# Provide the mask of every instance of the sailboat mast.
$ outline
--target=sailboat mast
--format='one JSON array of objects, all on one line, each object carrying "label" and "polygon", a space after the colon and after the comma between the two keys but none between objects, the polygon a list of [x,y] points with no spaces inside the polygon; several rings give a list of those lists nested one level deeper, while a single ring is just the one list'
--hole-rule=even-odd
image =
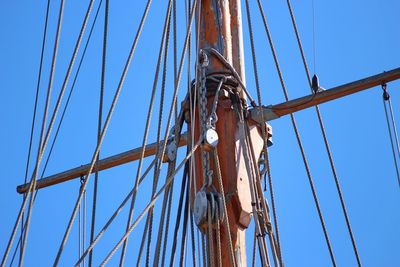
[{"label": "sailboat mast", "polygon": [[[236,266],[246,266],[246,255],[245,230],[250,223],[252,210],[249,180],[247,176],[243,155],[238,148],[244,145],[244,134],[238,127],[239,119],[233,107],[235,104],[225,91],[219,94],[218,103],[216,110],[217,120],[215,129],[218,137],[218,156],[210,152],[209,162],[205,163],[202,158],[204,151],[198,151],[195,155],[195,174],[197,192],[204,190],[207,168],[204,164],[209,164],[209,170],[212,174],[212,184],[210,188],[214,188],[219,194],[224,194],[226,201],[226,209],[229,222],[229,227],[221,221],[220,231],[216,230],[215,221],[212,225],[212,235],[208,235],[210,226],[206,223],[203,229],[206,236],[208,247],[214,248],[208,251],[208,255],[215,260],[210,265],[218,266],[218,260],[224,266],[232,266],[232,255]],[[240,0],[201,0],[200,15],[197,24],[199,28],[198,40],[200,55],[206,57],[207,63],[203,71],[204,84],[207,91],[207,114],[210,114],[218,87],[219,82],[212,82],[212,79],[219,79],[219,75],[231,72],[225,63],[228,63],[233,66],[242,81],[245,82],[241,11]],[[191,125],[195,130],[195,140],[202,134],[201,115],[197,115],[195,125]],[[241,86],[237,87],[239,101],[245,101]],[[224,62],[214,54],[208,52],[214,49],[228,62]],[[218,178],[219,173],[222,180],[223,190],[219,187]],[[218,251],[218,235],[220,240],[221,251]],[[213,189],[207,189],[207,194],[213,194]],[[196,203],[192,203],[196,210]],[[216,165],[216,159],[220,166]]]}]

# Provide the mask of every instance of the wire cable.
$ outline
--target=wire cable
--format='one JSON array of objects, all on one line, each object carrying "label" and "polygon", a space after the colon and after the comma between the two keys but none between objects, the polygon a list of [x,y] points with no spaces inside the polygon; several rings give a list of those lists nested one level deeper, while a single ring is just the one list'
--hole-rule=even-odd
[{"label": "wire cable", "polygon": [[[103,43],[102,60],[101,81],[99,98],[98,121],[97,138],[97,142],[99,142],[100,138],[102,125],[103,107],[104,94],[105,74],[106,63],[107,49],[107,42],[108,24],[109,4],[109,0],[106,0],[105,4],[104,15]],[[90,243],[93,241],[95,228],[97,201],[98,185],[99,173],[97,170],[95,173],[93,193],[92,212],[91,224],[90,239]],[[88,265],[91,267],[93,259],[93,250],[89,255],[89,261]],[[99,161],[100,157],[100,150],[99,152],[96,161]],[[83,260],[83,267],[85,264]],[[102,4],[100,2],[99,6]]]},{"label": "wire cable", "polygon": [[[85,189],[89,180],[90,180],[90,175],[94,167],[97,157],[100,148],[109,124],[116,105],[126,76],[134,53],[139,39],[140,34],[142,31],[148,12],[150,6],[151,0],[149,0],[143,15],[128,57],[122,74],[116,91],[113,99],[102,131],[100,140],[97,145],[92,158],[89,170],[86,177],[83,187]],[[82,194],[80,194],[76,202],[69,222],[62,241],[59,248],[54,264],[54,266],[57,266],[64,247],[68,237],[78,208],[80,204],[82,198]]]},{"label": "wire cable", "polygon": [[[346,223],[349,234],[358,266],[361,266],[361,262],[358,251],[353,232],[351,226],[349,217],[347,211],[340,185],[333,158],[330,148],[324,125],[320,111],[319,106],[315,106],[316,111],[319,123],[325,146],[334,178],[336,186]],[[298,30],[296,22],[290,1],[291,0],[287,0],[287,3],[291,19],[296,36],[297,41],[304,67],[310,87],[312,92],[311,85],[311,78],[304,51]],[[315,57],[315,40],[314,43],[314,68],[316,68]],[[313,4],[313,14],[315,13],[314,6],[314,1]],[[315,24],[314,15],[313,16],[313,24]],[[314,37],[315,39],[315,33],[313,33]],[[315,28],[313,31],[315,32]]]},{"label": "wire cable", "polygon": [[[295,133],[296,138],[299,146],[303,161],[306,171],[309,183],[312,193],[314,201],[318,214],[324,235],[325,239],[333,266],[336,266],[336,264],[333,252],[331,246],[327,231],[318,200],[313,181],[309,167],[305,153],[300,137],[294,115],[290,113],[291,120]],[[260,0],[258,0],[259,9],[262,16],[264,27],[267,34],[268,39],[273,57],[280,81],[281,85],[286,101],[289,101],[288,93],[286,89],[286,86],[284,82],[283,77],[276,54],[274,46],[265,15]],[[290,8],[290,3],[288,0],[288,4]],[[291,8],[288,9],[291,10]]]},{"label": "wire cable", "polygon": [[[386,90],[386,84],[382,84],[383,94],[383,103],[388,130],[391,146],[396,173],[399,187],[400,187],[400,175],[398,163],[396,155],[396,151],[395,146],[393,139],[395,138],[397,147],[397,151],[399,158],[400,156],[400,152],[397,134],[396,126],[392,107],[390,97]],[[387,103],[388,101],[391,118],[392,125],[390,125],[390,121],[388,111]]]}]

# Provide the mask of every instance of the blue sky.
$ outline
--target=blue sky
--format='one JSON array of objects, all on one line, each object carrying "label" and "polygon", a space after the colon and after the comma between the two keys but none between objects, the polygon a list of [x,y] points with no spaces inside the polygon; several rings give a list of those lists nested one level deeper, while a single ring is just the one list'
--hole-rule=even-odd
[{"label": "blue sky", "polygon": [[[400,244],[399,188],[396,178],[379,87],[320,106],[363,266],[400,266],[398,251]],[[1,224],[0,231],[0,254],[4,251],[21,202],[21,197],[14,188],[23,182],[42,38],[46,1],[26,2],[4,2],[0,2],[0,33],[4,40],[0,44],[0,120],[4,129],[0,131],[2,174],[0,197]],[[328,88],[398,67],[400,62],[399,2],[394,0],[315,1],[316,71],[323,87]],[[274,181],[283,257],[287,266],[330,266],[330,261],[300,154],[289,118],[284,117],[271,123],[274,130],[274,145],[271,149],[271,170]],[[140,146],[150,94],[167,1],[154,1],[101,152],[101,156],[107,156]],[[98,94],[100,83],[103,9],[101,13],[52,157],[46,171],[48,175],[89,162],[96,143]],[[298,112],[296,116],[338,266],[357,266],[337,195],[314,109]],[[26,266],[48,266],[53,262],[79,189],[79,180],[66,183],[41,190],[34,207],[25,260]],[[106,111],[118,83],[145,1],[111,1],[106,83]],[[263,1],[290,98],[299,97],[309,93],[307,82],[285,1]],[[97,231],[103,224],[133,185],[137,163],[131,163],[100,174]],[[252,2],[252,10],[263,104],[280,103],[284,100],[256,3]],[[52,106],[61,87],[88,1],[66,1],[54,86]],[[312,1],[292,1],[309,66],[313,71]],[[53,1],[51,11],[42,82],[38,119],[42,115],[59,4]],[[100,263],[116,241],[123,235],[127,213],[127,207],[120,215],[95,250],[95,264]],[[255,89],[246,18],[243,12],[247,88],[255,95]],[[77,258],[77,228],[75,224],[61,261],[63,266],[70,266]],[[142,222],[130,239],[127,262],[133,264],[141,239]],[[179,1],[178,56],[182,48],[184,29],[184,1]],[[395,111],[399,117],[400,81],[388,84]],[[149,200],[151,181],[145,181],[140,194],[137,211],[141,211]],[[184,98],[187,80],[184,76],[180,90],[180,100]],[[93,183],[89,182],[87,204],[91,205]],[[167,104],[172,93],[172,79],[169,75],[168,83]],[[151,143],[156,137],[156,117],[149,138]],[[252,229],[248,235],[248,251],[252,249]],[[37,123],[34,154],[38,141],[39,122]],[[172,52],[169,56],[169,74],[172,73]],[[119,258],[118,252],[109,265],[116,265]],[[174,203],[178,203],[178,194],[174,195]],[[180,186],[180,175],[175,185]]]}]

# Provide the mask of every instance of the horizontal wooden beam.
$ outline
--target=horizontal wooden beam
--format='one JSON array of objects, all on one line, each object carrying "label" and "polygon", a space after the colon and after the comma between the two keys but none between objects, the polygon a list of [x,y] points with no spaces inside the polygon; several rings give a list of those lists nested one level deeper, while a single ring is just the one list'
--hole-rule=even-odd
[{"label": "horizontal wooden beam", "polygon": [[[92,172],[100,171],[104,170],[140,159],[142,151],[142,147],[140,147],[121,153],[99,160],[95,166]],[[86,164],[72,169],[67,170],[63,172],[46,177],[37,181],[36,185],[36,189],[38,189],[61,183],[67,181],[86,175],[90,168],[90,164]],[[147,145],[145,150],[144,157],[147,157],[155,154],[158,146],[164,142],[162,141],[159,143],[152,143]],[[29,183],[28,183],[17,186],[17,192],[22,194],[26,192],[29,188]],[[187,143],[187,133],[182,134],[179,142],[178,147],[185,146]]]},{"label": "horizontal wooden beam", "polygon": [[[400,67],[395,69],[372,76],[353,82],[342,85],[313,94],[285,102],[280,104],[268,106],[262,108],[264,121],[269,121],[280,117],[286,115],[294,113],[294,112],[306,109],[310,107],[330,101],[368,89],[395,80],[400,79]],[[253,108],[250,112],[251,119],[261,123],[262,117],[258,108]]]}]

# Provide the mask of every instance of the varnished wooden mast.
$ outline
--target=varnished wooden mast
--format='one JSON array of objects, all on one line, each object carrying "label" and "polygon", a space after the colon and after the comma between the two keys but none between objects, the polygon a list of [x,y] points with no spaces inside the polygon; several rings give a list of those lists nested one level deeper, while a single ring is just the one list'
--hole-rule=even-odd
[{"label": "varnished wooden mast", "polygon": [[[217,146],[225,195],[229,195],[229,201],[226,201],[227,210],[236,266],[246,266],[245,230],[250,223],[252,210],[248,176],[245,167],[243,155],[240,148],[244,146],[244,133],[240,131],[238,125],[239,121],[230,98],[220,97],[217,108],[218,120],[216,125],[219,141]],[[200,21],[196,21],[200,27],[199,42],[199,49],[206,49],[214,48],[235,68],[244,82],[243,44],[240,0],[202,0]],[[220,235],[222,247],[221,260],[223,266],[231,266],[230,253],[226,231],[226,225],[222,224],[220,232],[215,231],[215,235]],[[203,169],[201,157],[201,151],[197,151],[194,156],[196,166],[194,175],[196,180],[197,191],[203,186]],[[214,56],[208,55],[209,64],[206,70],[206,74],[229,72],[227,68]],[[196,116],[196,125],[189,125],[195,128],[195,139],[199,138],[200,132],[199,117]],[[209,110],[214,98],[211,92],[207,102]],[[215,175],[218,171],[210,159],[210,168]],[[214,175],[213,184],[218,191],[218,181]],[[215,248],[213,258],[217,260],[219,256]],[[206,90],[212,92],[216,89],[209,85]]]}]

